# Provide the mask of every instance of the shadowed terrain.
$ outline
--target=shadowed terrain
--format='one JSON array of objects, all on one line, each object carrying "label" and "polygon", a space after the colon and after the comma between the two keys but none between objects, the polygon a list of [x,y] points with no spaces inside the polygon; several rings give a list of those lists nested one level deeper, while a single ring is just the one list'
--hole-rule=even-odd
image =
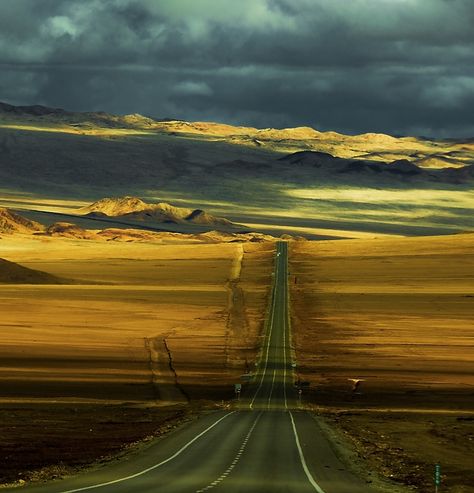
[{"label": "shadowed terrain", "polygon": [[[153,202],[168,202],[209,213],[263,232],[303,234],[308,237],[366,237],[383,234],[419,235],[439,234],[472,229],[474,143],[467,141],[433,141],[408,137],[397,138],[380,134],[349,136],[307,128],[285,129],[258,129],[203,122],[157,121],[137,115],[117,116],[100,113],[73,113],[41,107],[20,108],[3,105],[0,110],[0,176],[4,185],[3,206],[63,213],[106,196],[135,195]],[[386,200],[379,197],[381,188],[387,193]],[[55,207],[48,205],[54,197],[58,201]],[[209,219],[199,213],[194,219]]]},{"label": "shadowed terrain", "polygon": [[56,276],[32,269],[27,268],[12,262],[0,258],[0,283],[15,284],[65,284],[69,281]]}]

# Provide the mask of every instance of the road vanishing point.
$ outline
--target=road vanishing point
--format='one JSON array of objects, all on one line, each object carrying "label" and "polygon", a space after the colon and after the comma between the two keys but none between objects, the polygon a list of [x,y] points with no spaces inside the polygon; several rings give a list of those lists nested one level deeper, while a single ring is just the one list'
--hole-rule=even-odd
[{"label": "road vanishing point", "polygon": [[340,461],[330,440],[319,426],[315,417],[300,407],[294,385],[294,375],[289,317],[288,278],[288,244],[278,241],[276,248],[274,279],[270,307],[261,354],[254,378],[243,388],[241,396],[232,410],[211,412],[187,424],[142,450],[121,460],[67,479],[32,486],[3,490],[33,493],[77,493],[81,492],[112,493],[201,493],[205,492],[246,493],[367,493],[376,491],[374,487],[356,476]]}]

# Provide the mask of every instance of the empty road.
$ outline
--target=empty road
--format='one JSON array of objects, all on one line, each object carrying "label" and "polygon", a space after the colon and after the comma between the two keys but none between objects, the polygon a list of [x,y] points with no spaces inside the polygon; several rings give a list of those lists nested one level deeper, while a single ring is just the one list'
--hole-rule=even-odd
[{"label": "empty road", "polygon": [[330,443],[310,414],[299,409],[297,395],[294,390],[288,307],[287,243],[279,242],[277,247],[272,298],[261,355],[254,379],[244,390],[240,399],[233,410],[209,413],[152,444],[144,450],[123,460],[73,478],[37,486],[4,491],[51,493],[95,492],[100,493],[196,493],[212,491],[231,493],[276,493],[280,492],[303,493],[365,493],[376,491],[363,481],[351,474],[336,456]]}]

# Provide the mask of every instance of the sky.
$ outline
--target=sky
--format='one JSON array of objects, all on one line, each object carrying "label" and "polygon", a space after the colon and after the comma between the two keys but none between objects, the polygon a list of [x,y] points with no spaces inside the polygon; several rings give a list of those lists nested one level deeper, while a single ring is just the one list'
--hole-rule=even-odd
[{"label": "sky", "polygon": [[319,130],[334,130],[345,133],[382,132],[397,135],[419,135],[441,137],[474,137],[474,0],[0,0],[0,101],[18,105],[41,104],[76,111],[105,111],[118,114],[137,113],[158,118],[177,118],[192,121],[213,121],[261,127],[283,127],[310,126]]}]

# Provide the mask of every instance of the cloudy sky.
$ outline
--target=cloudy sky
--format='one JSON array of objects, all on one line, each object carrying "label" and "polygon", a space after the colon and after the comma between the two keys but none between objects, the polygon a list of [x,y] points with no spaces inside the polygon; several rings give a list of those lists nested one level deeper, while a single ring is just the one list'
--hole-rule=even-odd
[{"label": "cloudy sky", "polygon": [[336,130],[348,133],[372,131],[405,134],[445,136],[474,136],[474,0],[0,0],[0,101],[16,104],[41,104],[80,111],[101,110],[117,113],[141,113],[150,116],[219,121],[264,127],[311,126],[321,130]]}]

